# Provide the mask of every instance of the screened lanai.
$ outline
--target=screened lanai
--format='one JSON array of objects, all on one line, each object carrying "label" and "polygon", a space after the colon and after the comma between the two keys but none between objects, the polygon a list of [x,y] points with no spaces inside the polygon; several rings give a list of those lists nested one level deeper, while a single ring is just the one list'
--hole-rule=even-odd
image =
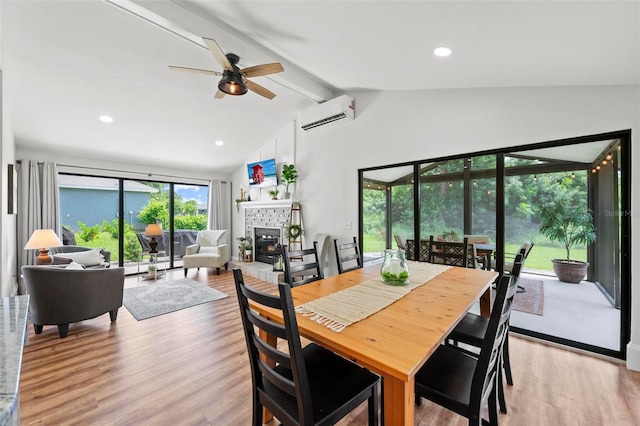
[{"label": "screened lanai", "polygon": [[[382,255],[384,249],[397,247],[395,235],[406,241],[407,259],[426,261],[421,250],[432,236],[460,239],[469,235],[485,235],[494,248],[492,266],[500,272],[525,241],[533,242],[534,246],[526,260],[524,271],[537,282],[542,281],[538,303],[547,308],[546,319],[540,321],[545,314],[514,319],[512,327],[530,335],[609,355],[623,358],[628,335],[628,278],[629,265],[625,264],[630,248],[624,237],[629,231],[628,217],[623,213],[629,211],[629,136],[627,132],[615,132],[610,134],[543,143],[499,151],[436,159],[361,170],[361,238],[365,260],[372,261]],[[551,259],[567,259],[566,249],[561,243],[551,240],[540,232],[540,208],[562,202],[576,209],[588,209],[592,214],[596,237],[592,244],[576,244],[571,248],[570,259],[589,263],[585,279],[579,284],[562,283],[555,275]],[[590,338],[589,333],[577,333],[572,321],[583,321],[591,318],[607,339]],[[568,298],[564,305],[571,308],[559,314],[548,310],[563,306],[554,302],[556,298]],[[588,316],[590,306],[602,306],[605,314]],[[583,299],[583,306],[574,307],[575,302]],[[574,332],[560,331],[562,326]]]}]

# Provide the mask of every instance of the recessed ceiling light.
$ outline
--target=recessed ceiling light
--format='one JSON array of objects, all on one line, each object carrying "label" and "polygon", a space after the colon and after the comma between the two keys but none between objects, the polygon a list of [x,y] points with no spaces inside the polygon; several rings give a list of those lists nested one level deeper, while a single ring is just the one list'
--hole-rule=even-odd
[{"label": "recessed ceiling light", "polygon": [[434,50],[434,54],[437,56],[441,57],[445,57],[451,55],[452,51],[450,48],[446,47],[439,47]]},{"label": "recessed ceiling light", "polygon": [[221,140],[218,140],[214,143],[218,146],[223,146],[224,144],[225,143]]},{"label": "recessed ceiling light", "polygon": [[113,123],[114,121],[114,119],[110,116],[106,115],[102,115],[99,117],[100,121],[101,121],[105,123]]}]

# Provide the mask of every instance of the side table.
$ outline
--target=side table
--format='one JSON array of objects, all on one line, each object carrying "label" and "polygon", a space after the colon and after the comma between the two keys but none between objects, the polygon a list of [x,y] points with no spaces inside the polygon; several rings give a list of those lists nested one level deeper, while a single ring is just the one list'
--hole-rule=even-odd
[{"label": "side table", "polygon": [[[138,279],[142,278],[145,279],[158,279],[164,277],[166,274],[166,265],[167,259],[165,250],[159,250],[153,254],[148,251],[143,251],[138,262]],[[145,265],[144,259],[148,257],[147,268],[147,272],[141,274],[140,270],[141,264]]]}]

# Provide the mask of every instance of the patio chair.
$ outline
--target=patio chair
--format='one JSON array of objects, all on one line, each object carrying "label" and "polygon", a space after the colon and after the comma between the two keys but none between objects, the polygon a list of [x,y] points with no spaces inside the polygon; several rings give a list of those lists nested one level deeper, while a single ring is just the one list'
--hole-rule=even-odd
[{"label": "patio chair", "polygon": [[434,240],[434,236],[431,234],[429,241],[429,246],[430,250],[429,257],[429,262],[455,266],[467,267],[469,259],[469,245],[466,238],[461,242],[440,241]]},{"label": "patio chair", "polygon": [[394,237],[396,243],[398,248],[407,251],[407,239],[405,235],[399,234],[395,234]]}]

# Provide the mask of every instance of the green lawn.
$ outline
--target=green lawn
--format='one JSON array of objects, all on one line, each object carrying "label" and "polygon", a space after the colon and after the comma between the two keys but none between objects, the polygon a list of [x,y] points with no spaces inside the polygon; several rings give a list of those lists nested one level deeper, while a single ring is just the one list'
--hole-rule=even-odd
[{"label": "green lawn", "polygon": [[112,238],[110,233],[104,232],[100,232],[97,238],[93,240],[89,241],[84,241],[81,237],[80,239],[79,233],[75,233],[76,245],[81,246],[95,248],[101,248],[107,250],[111,252],[111,262],[118,262],[118,240]]},{"label": "green lawn", "polygon": [[[550,271],[554,270],[550,259],[558,258],[562,259],[566,257],[566,250],[562,247],[552,247],[535,243],[527,259],[526,268],[533,269]],[[385,249],[385,243],[383,239],[377,236],[368,235],[364,235],[363,242],[363,253],[378,253]],[[579,260],[586,261],[586,248],[573,248],[571,251],[571,256],[573,260]],[[508,253],[516,253],[520,246],[519,244],[507,244],[504,250]],[[395,247],[395,243],[392,245]]]}]

